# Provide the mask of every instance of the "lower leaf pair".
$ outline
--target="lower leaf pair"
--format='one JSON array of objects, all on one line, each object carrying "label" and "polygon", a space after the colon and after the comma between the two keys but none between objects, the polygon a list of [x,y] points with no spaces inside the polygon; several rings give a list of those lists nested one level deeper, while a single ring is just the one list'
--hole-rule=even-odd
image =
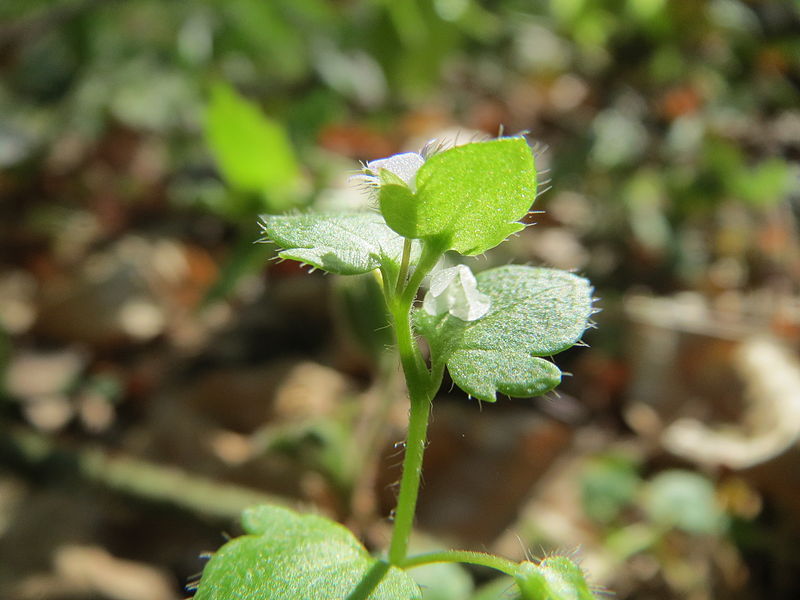
[{"label": "lower leaf pair", "polygon": [[[302,515],[285,508],[274,506],[260,506],[245,510],[241,521],[246,534],[227,543],[206,564],[195,600],[422,600],[425,595],[407,571],[371,556],[350,531],[337,523],[318,515]],[[509,563],[513,571],[506,574],[513,576],[521,600],[590,600],[594,598],[581,570],[571,559],[563,556],[552,556],[537,564],[525,561],[516,565]]]}]

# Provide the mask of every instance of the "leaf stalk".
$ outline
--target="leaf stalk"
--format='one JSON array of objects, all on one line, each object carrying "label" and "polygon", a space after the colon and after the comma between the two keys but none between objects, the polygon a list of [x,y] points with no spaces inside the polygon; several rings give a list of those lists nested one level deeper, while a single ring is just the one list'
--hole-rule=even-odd
[{"label": "leaf stalk", "polygon": [[518,570],[518,565],[510,560],[497,556],[481,552],[458,550],[449,550],[445,551],[436,551],[409,557],[402,561],[398,566],[407,569],[437,563],[461,563],[477,565],[491,568],[511,576],[514,576]]}]

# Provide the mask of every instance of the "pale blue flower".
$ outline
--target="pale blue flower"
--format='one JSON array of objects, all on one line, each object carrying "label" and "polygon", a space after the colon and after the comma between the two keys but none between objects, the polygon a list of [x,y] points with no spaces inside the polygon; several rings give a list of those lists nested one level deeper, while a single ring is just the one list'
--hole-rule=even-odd
[{"label": "pale blue flower", "polygon": [[464,321],[474,321],[486,315],[490,308],[490,298],[478,290],[476,279],[469,267],[461,264],[454,267],[443,269],[434,273],[431,278],[429,290],[426,295],[423,302],[423,309],[430,314],[436,316],[448,313]]}]

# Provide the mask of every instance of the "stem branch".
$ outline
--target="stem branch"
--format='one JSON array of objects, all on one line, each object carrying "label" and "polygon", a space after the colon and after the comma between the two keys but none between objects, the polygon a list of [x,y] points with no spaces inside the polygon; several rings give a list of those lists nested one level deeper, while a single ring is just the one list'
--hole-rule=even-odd
[{"label": "stem branch", "polygon": [[448,551],[438,551],[426,553],[406,558],[397,565],[402,568],[410,568],[435,563],[453,562],[471,564],[483,566],[497,570],[512,576],[518,571],[518,565],[511,561],[501,557],[480,552],[456,550],[450,550]]},{"label": "stem branch", "polygon": [[425,276],[430,272],[444,252],[446,246],[442,247],[438,244],[427,241],[423,245],[422,252],[416,267],[407,285],[401,294],[399,294],[402,304],[406,305],[409,311],[415,299],[420,286]]}]

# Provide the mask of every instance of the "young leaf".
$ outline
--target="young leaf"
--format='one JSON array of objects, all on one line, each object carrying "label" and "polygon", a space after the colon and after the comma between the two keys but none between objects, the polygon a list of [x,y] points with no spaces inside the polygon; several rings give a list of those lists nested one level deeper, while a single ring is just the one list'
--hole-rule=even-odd
[{"label": "young leaf", "polygon": [[[382,217],[378,213],[360,212],[335,214],[319,213],[285,216],[266,215],[262,217],[262,225],[267,238],[283,248],[278,256],[310,264],[328,272],[344,275],[352,275],[366,273],[380,267],[399,266],[405,241],[388,227]],[[412,258],[418,255],[418,244],[416,249],[412,254]]]},{"label": "young leaf", "polygon": [[467,255],[480,254],[495,246],[524,227],[518,221],[527,214],[535,199],[537,187],[533,153],[524,138],[514,137],[467,144],[432,155],[416,172],[416,194],[407,186],[385,180],[380,185],[380,206],[387,223],[393,229],[405,237],[435,241],[443,250],[451,249]]},{"label": "young leaf", "polygon": [[423,309],[414,313],[419,332],[429,341],[434,368],[441,368],[446,364],[453,381],[467,393],[481,400],[495,402],[497,392],[517,397],[529,397],[542,394],[556,387],[560,381],[561,372],[553,363],[538,357],[555,355],[577,343],[585,330],[592,311],[592,289],[587,280],[560,270],[515,265],[502,267],[480,273],[477,277],[478,290],[490,298],[490,311],[478,320],[467,322],[448,314],[432,315]]},{"label": "young leaf", "polygon": [[211,100],[206,117],[205,130],[207,139],[222,176],[231,187],[239,191],[257,194],[267,194],[277,198],[283,195],[295,184],[299,172],[293,149],[286,132],[281,124],[265,116],[255,104],[242,97],[232,87],[218,82],[212,89]]},{"label": "young leaf", "polygon": [[581,569],[570,559],[564,556],[551,556],[541,561],[538,565],[527,561],[520,563],[515,579],[520,589],[522,600],[597,600],[588,585]]},{"label": "young leaf", "polygon": [[316,515],[302,515],[290,510],[274,506],[261,506],[244,511],[243,526],[248,534],[228,542],[213,556],[204,569],[195,600],[285,600],[289,598],[316,600],[345,600],[368,577],[384,576],[368,598],[372,600],[420,600],[420,589],[406,573],[372,557],[349,531],[337,523]]}]

